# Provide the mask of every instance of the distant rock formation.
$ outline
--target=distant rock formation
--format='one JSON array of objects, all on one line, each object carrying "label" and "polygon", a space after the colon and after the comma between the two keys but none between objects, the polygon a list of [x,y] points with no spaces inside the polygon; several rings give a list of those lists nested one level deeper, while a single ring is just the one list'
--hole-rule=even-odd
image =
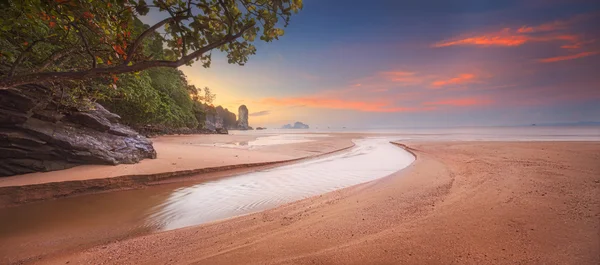
[{"label": "distant rock formation", "polygon": [[301,122],[295,122],[293,125],[289,124],[284,125],[282,128],[283,129],[309,129],[309,125],[305,124]]},{"label": "distant rock formation", "polygon": [[241,105],[238,109],[238,120],[237,125],[238,129],[243,130],[247,130],[249,129],[248,112],[249,114],[248,109],[245,105]]},{"label": "distant rock formation", "polygon": [[204,129],[208,130],[208,131],[220,134],[228,134],[227,128],[224,125],[224,121],[222,117],[222,116],[217,113],[208,113],[205,120]]},{"label": "distant rock formation", "polygon": [[0,177],[43,171],[50,171],[64,169],[83,164],[107,164],[114,165],[124,163],[129,164],[136,163],[145,158],[156,158],[156,153],[150,140],[140,135],[129,127],[119,124],[119,116],[110,112],[99,104],[90,102],[84,107],[67,109],[61,108],[53,97],[50,89],[36,85],[26,85],[15,88],[0,89]]},{"label": "distant rock formation", "polygon": [[268,128],[265,127],[257,127],[256,130],[264,130]]},{"label": "distant rock formation", "polygon": [[224,108],[221,106],[217,106],[216,108],[216,112],[219,117],[223,120],[223,128],[230,129],[235,129],[237,126],[236,114],[231,112],[226,108]]}]

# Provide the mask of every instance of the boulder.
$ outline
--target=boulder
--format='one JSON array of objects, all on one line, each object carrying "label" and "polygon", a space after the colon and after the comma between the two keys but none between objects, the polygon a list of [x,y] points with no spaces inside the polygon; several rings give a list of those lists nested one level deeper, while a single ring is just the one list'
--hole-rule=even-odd
[{"label": "boulder", "polygon": [[132,164],[146,158],[156,158],[156,154],[151,141],[124,125],[118,123],[119,116],[110,112],[99,104],[88,102],[87,107],[82,109],[61,110],[58,103],[54,99],[50,90],[42,86],[34,85],[26,85],[21,87],[0,90],[0,177],[34,172],[60,170],[83,164],[105,164],[114,165],[123,163]]}]

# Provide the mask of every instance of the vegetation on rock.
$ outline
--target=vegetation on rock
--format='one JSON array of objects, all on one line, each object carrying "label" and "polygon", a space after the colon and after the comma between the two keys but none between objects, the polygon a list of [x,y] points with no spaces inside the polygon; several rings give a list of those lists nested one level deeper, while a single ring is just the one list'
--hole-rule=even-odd
[{"label": "vegetation on rock", "polygon": [[[122,117],[122,122],[137,128],[149,125],[162,127],[200,129],[207,114],[221,113],[226,126],[235,121],[235,114],[218,107],[212,107],[213,95],[208,88],[199,89],[189,84],[181,71],[177,67],[200,61],[204,67],[209,67],[213,49],[225,53],[229,63],[243,65],[256,50],[252,43],[256,37],[268,42],[277,39],[282,36],[292,14],[302,9],[302,0],[156,0],[152,1],[138,0],[11,0],[0,2],[0,90],[31,83],[40,84],[51,89],[52,93],[59,96],[61,104],[81,108],[82,103],[99,102]],[[141,20],[157,22],[146,26]]]}]

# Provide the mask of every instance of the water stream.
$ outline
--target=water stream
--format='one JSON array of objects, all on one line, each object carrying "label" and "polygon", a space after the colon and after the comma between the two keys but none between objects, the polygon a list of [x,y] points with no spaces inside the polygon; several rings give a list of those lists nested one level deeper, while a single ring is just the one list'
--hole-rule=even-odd
[{"label": "water stream", "polygon": [[415,159],[412,155],[401,149],[389,143],[389,139],[381,138],[355,140],[356,146],[347,152],[327,157],[276,168],[208,182],[175,190],[162,204],[153,209],[148,222],[165,230],[189,226],[259,211],[277,206],[282,204],[384,177],[409,165]]},{"label": "water stream", "polygon": [[30,251],[36,255],[64,249],[88,246],[137,234],[160,230],[167,230],[190,226],[265,210],[286,203],[384,177],[405,167],[414,161],[414,156],[389,142],[393,138],[367,138],[355,140],[356,146],[341,153],[284,166],[198,183],[175,183],[149,187],[144,189],[102,193],[45,201],[0,209],[0,263],[9,262],[1,257],[26,258]]}]

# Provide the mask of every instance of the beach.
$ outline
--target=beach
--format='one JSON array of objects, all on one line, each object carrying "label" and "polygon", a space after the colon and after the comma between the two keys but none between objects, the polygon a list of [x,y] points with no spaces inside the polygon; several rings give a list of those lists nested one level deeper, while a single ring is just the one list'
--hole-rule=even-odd
[{"label": "beach", "polygon": [[86,248],[63,249],[30,258],[25,261],[43,264],[338,264],[599,264],[600,254],[600,142],[572,142],[446,141],[400,141],[404,148],[416,156],[416,160],[407,168],[383,178],[290,203],[265,211],[205,224],[161,232],[142,234]]}]

